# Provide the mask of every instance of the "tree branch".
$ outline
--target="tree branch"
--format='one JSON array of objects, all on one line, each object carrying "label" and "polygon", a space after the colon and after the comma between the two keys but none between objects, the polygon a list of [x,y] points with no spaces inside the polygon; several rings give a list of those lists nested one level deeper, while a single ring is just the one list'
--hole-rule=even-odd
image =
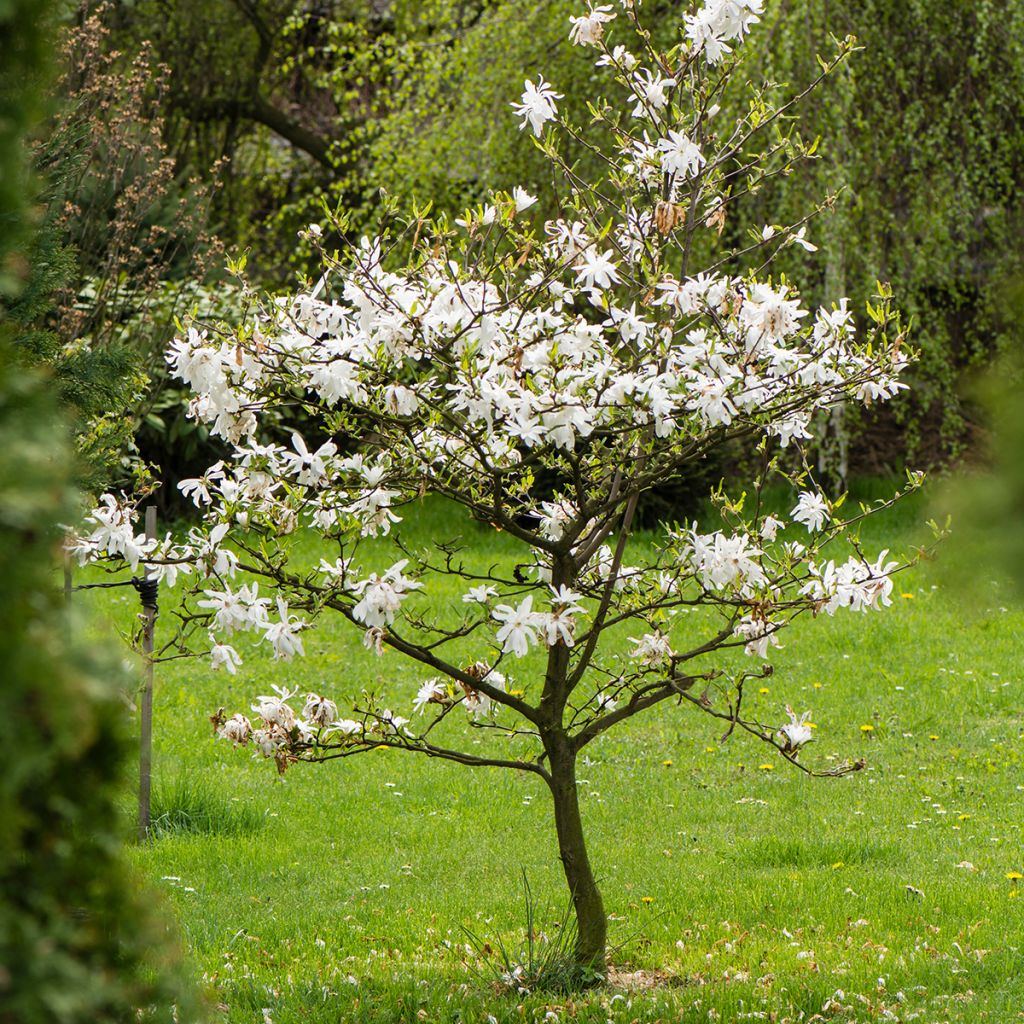
[{"label": "tree branch", "polygon": [[235,118],[246,119],[265,126],[328,169],[333,170],[335,166],[329,155],[331,146],[329,141],[311,131],[273,105],[256,91],[245,97],[227,100],[210,100],[185,97],[183,104],[193,120],[201,122],[224,120]]},{"label": "tree branch", "polygon": [[[305,748],[292,748],[301,752],[293,759],[307,762],[318,763],[352,756],[382,747],[423,754],[429,757],[447,760],[472,767],[498,767],[526,771],[540,776],[546,782],[550,782],[550,775],[543,766],[535,762],[484,757],[442,747],[423,741],[402,742],[398,737],[382,737],[369,744],[330,748],[312,746]],[[325,749],[330,752],[317,754],[312,751]]]}]

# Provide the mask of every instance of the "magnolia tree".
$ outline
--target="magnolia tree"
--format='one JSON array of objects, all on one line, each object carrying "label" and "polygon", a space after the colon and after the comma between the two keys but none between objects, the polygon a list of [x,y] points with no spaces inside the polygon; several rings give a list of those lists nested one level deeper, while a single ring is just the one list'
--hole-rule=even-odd
[{"label": "magnolia tree", "polygon": [[[576,759],[601,734],[664,702],[687,706],[755,736],[805,772],[838,775],[860,767],[848,762],[816,770],[798,759],[813,736],[803,708],[764,723],[744,704],[744,684],[767,675],[780,633],[799,618],[888,606],[896,562],[861,549],[855,524],[890,501],[849,513],[818,489],[802,453],[818,413],[845,402],[875,403],[892,398],[907,358],[885,287],[859,326],[845,300],[808,311],[792,283],[767,273],[775,252],[794,243],[812,249],[803,223],[768,226],[743,244],[726,249],[721,238],[731,206],[811,154],[792,127],[792,99],[774,105],[769,91],[750,89],[746,115],[724,124],[715,99],[738,82],[736,51],[758,19],[763,0],[713,0],[684,18],[676,47],[658,53],[642,23],[638,0],[623,0],[571,18],[570,41],[593,52],[608,81],[608,98],[593,102],[587,132],[558,113],[559,94],[543,77],[527,82],[513,113],[550,160],[560,216],[539,224],[530,213],[536,198],[520,186],[455,221],[387,210],[380,236],[323,258],[320,280],[289,298],[259,301],[241,325],[192,325],[168,353],[172,369],[194,392],[190,413],[230,446],[230,456],[181,486],[203,515],[184,543],[138,537],[132,500],[107,495],[71,546],[85,559],[143,563],[168,583],[186,581],[177,646],[194,651],[199,637],[214,666],[234,674],[241,661],[232,634],[253,633],[284,663],[303,653],[303,637],[323,616],[340,616],[361,633],[367,659],[407,659],[421,675],[407,693],[363,693],[343,716],[337,694],[299,694],[281,685],[240,713],[215,716],[220,736],[274,760],[281,772],[298,761],[321,762],[387,747],[456,762],[532,773],[550,789],[561,859],[578,927],[575,955],[581,969],[604,972],[606,917],[585,844],[576,779]],[[668,525],[657,543],[628,543],[640,496],[739,438],[758,467],[742,501],[716,494],[721,528]],[[364,541],[387,534],[425,494],[439,495],[513,538],[523,551],[516,568],[476,566],[453,535],[420,552],[401,544],[390,559]],[[595,152],[607,170],[600,181],[581,181],[562,152],[566,139]],[[287,536],[298,528],[312,533],[323,548],[319,565],[297,562]],[[269,443],[282,412],[317,433]],[[761,498],[767,485],[791,489],[785,514],[769,515]],[[851,51],[848,42],[822,68],[822,79]],[[450,596],[454,582],[462,600],[430,598],[434,586]],[[556,483],[537,495],[538,479]]]}]

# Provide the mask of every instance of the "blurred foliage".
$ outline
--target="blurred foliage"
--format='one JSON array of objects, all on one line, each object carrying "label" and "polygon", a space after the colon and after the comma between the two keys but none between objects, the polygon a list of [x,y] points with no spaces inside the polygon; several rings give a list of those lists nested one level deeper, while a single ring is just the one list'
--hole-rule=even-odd
[{"label": "blurred foliage", "polygon": [[[933,496],[932,507],[939,526],[949,523],[957,543],[942,561],[947,583],[965,596],[963,605],[967,613],[992,605],[993,590],[1009,587],[1018,603],[1024,596],[1024,407],[1019,399],[1024,378],[1024,337],[1019,326],[1024,315],[1024,283],[1017,281],[1004,291],[1005,330],[1017,342],[1012,349],[971,380],[968,392],[985,415],[987,429],[975,452],[975,461],[955,474],[947,475]],[[1003,595],[1005,603],[1011,603],[1008,594]]]},{"label": "blurred foliage", "polygon": [[47,366],[63,408],[71,413],[83,486],[95,490],[123,484],[142,469],[135,447],[136,428],[167,380],[163,353],[174,332],[174,317],[219,257],[219,246],[207,231],[209,188],[177,171],[162,142],[161,106],[167,72],[156,65],[147,46],[128,56],[114,48],[101,9],[91,14],[81,12],[72,25],[52,26],[60,41],[56,105],[36,134],[31,163],[40,184],[36,197],[38,229],[25,254],[26,275],[19,293],[5,302],[8,320],[17,326],[17,351],[25,366]]},{"label": "blurred foliage", "polygon": [[11,359],[10,345],[0,343],[0,573],[6,584],[0,594],[0,656],[3,660],[5,708],[0,729],[0,1024],[105,1024],[109,1022],[196,1020],[198,1011],[174,944],[152,898],[138,883],[120,853],[126,827],[117,807],[125,788],[124,770],[131,749],[123,691],[130,683],[113,659],[72,641],[54,569],[59,556],[61,534],[57,524],[74,518],[77,502],[70,471],[74,456],[61,430],[56,397],[40,376]]},{"label": "blurred foliage", "polygon": [[813,95],[805,109],[805,125],[822,136],[822,159],[805,178],[792,177],[760,197],[758,212],[763,218],[784,217],[806,207],[808,197],[844,189],[834,215],[816,229],[824,256],[802,261],[799,280],[809,283],[812,299],[833,283],[860,307],[879,276],[893,283],[901,308],[915,323],[910,337],[922,357],[910,376],[911,392],[893,407],[895,419],[866,421],[861,456],[870,470],[885,468],[869,458],[906,456],[923,464],[936,463],[977,442],[981,419],[968,387],[974,373],[1017,344],[1005,306],[1007,285],[1024,271],[1024,191],[1024,6],[1002,2],[951,4],[928,0],[861,0],[840,4],[822,0],[796,0],[776,6],[765,26],[769,44],[758,49],[767,76],[801,85],[817,73],[813,54],[826,34],[854,34],[864,49],[827,88]]},{"label": "blurred foliage", "polygon": [[[74,519],[79,501],[72,481],[74,458],[46,363],[30,366],[13,339],[23,331],[0,305],[0,577],[0,648],[5,700],[0,733],[0,1024],[95,1024],[197,1020],[198,1008],[164,924],[126,866],[121,851],[124,825],[116,810],[127,752],[122,672],[108,659],[73,643],[54,571],[60,554],[61,523]],[[32,242],[28,221],[33,185],[27,139],[43,111],[54,5],[36,0],[1,0],[0,5],[0,226],[0,265],[9,269],[0,289],[10,303],[34,277],[27,258]]]},{"label": "blurred foliage", "polygon": [[[16,295],[29,271],[20,246],[29,231],[27,213],[31,203],[30,162],[23,140],[47,107],[44,86],[50,84],[44,69],[49,40],[41,19],[48,7],[33,0],[4,0],[0,5],[0,87],[0,297]],[[34,23],[31,15],[39,13],[40,21]]]}]

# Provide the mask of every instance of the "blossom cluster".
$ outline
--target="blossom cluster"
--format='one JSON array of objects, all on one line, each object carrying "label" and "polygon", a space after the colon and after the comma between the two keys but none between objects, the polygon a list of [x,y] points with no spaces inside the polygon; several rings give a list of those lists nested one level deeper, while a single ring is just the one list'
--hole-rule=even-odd
[{"label": "blossom cluster", "polygon": [[576,615],[585,611],[578,603],[582,596],[563,585],[557,589],[550,587],[550,611],[544,612],[532,610],[533,594],[529,595],[515,607],[505,604],[496,605],[491,616],[501,624],[495,638],[503,652],[522,657],[539,641],[550,647],[560,643],[572,648],[575,641]]},{"label": "blossom cluster", "polygon": [[[129,499],[106,494],[69,546],[82,559],[143,565],[169,585],[188,576],[190,599],[182,618],[206,631],[213,666],[234,673],[242,661],[232,636],[251,633],[283,661],[304,653],[303,633],[328,609],[352,621],[377,656],[398,649],[432,673],[418,685],[410,714],[440,722],[460,703],[477,726],[487,726],[498,707],[518,704],[500,668],[504,659],[547,654],[546,686],[585,687],[583,728],[660,684],[673,695],[678,666],[733,646],[762,661],[780,646],[778,634],[802,611],[869,610],[887,606],[898,562],[856,554],[837,564],[825,548],[847,530],[840,506],[817,487],[802,451],[823,416],[844,403],[871,405],[897,396],[908,360],[883,288],[866,329],[844,299],[812,308],[789,279],[768,275],[761,264],[784,244],[815,251],[803,223],[755,230],[749,266],[734,252],[698,270],[690,255],[720,234],[734,185],[725,186],[723,167],[756,166],[735,140],[758,129],[742,123],[734,132],[708,128],[717,111],[695,85],[741,43],[762,12],[762,0],[710,0],[686,18],[680,62],[655,59],[645,36],[641,58],[607,40],[636,14],[634,5],[591,4],[569,23],[571,42],[592,49],[626,101],[593,110],[605,123],[609,178],[591,190],[574,185],[542,219],[536,196],[520,185],[453,220],[417,218],[324,258],[317,283],[284,298],[256,302],[243,324],[188,326],[166,354],[172,373],[190,389],[189,415],[225,443],[225,457],[180,487],[203,519],[183,540],[145,538]],[[756,480],[757,512],[732,508],[723,529],[672,528],[656,551],[626,564],[626,542],[638,496],[735,437],[786,461],[795,496],[787,514],[759,508],[766,475]],[[333,701],[311,693],[299,713],[293,691],[277,690],[253,703],[256,725],[241,714],[220,723],[222,736],[284,762],[302,749],[416,742],[407,720],[372,701],[360,718],[341,719]],[[365,570],[365,541],[397,530],[407,507],[429,492],[439,494],[522,543],[526,552],[513,573],[465,568],[448,544]],[[576,133],[558,110],[562,95],[542,75],[527,83],[513,113],[570,181],[553,140],[560,128]],[[314,569],[292,567],[286,537],[301,528],[324,540],[325,552]],[[716,637],[687,651],[677,616],[710,608]],[[623,623],[634,635],[626,669],[598,643],[602,630]],[[459,580],[454,609],[439,609],[429,574],[440,570]],[[786,753],[810,740],[806,716],[777,731]],[[301,429],[267,429],[282,408],[303,410]],[[555,479],[551,493],[531,494],[535,479]],[[324,232],[314,224],[307,237],[318,246]]]},{"label": "blossom cluster", "polygon": [[[874,358],[859,349],[849,311],[820,309],[807,330],[799,324],[809,314],[785,287],[709,274],[679,282],[667,275],[655,283],[656,297],[647,315],[617,304],[612,291],[621,278],[611,250],[600,251],[581,226],[555,222],[548,247],[572,277],[554,305],[523,306],[498,289],[468,275],[453,261],[424,263],[413,277],[392,274],[369,262],[342,283],[345,304],[299,295],[280,319],[260,322],[249,358],[239,358],[239,343],[213,344],[195,329],[177,343],[170,356],[173,369],[198,392],[191,411],[216,434],[239,445],[233,472],[215,469],[195,495],[205,500],[212,482],[225,497],[254,497],[260,507],[273,507],[281,478],[317,492],[323,482],[349,476],[352,490],[317,499],[315,523],[324,529],[347,517],[357,519],[365,533],[387,532],[396,518],[390,506],[397,493],[386,486],[389,459],[342,458],[331,441],[311,453],[297,434],[292,451],[256,443],[256,410],[264,404],[266,384],[286,376],[314,402],[329,407],[341,400],[356,401],[383,418],[408,422],[405,455],[419,454],[417,471],[430,475],[440,463],[454,463],[480,475],[520,460],[522,451],[550,445],[570,453],[592,435],[649,423],[660,439],[694,435],[745,418],[757,419],[785,448],[794,438],[807,439],[814,412],[844,399],[875,401],[891,397],[905,386],[896,378],[906,360],[897,352]],[[605,314],[598,322],[564,305],[574,287]],[[411,364],[436,367],[410,384],[404,382]]]},{"label": "blossom cluster", "polygon": [[729,44],[741,41],[751,26],[761,20],[758,16],[763,10],[764,0],[710,0],[697,13],[686,17],[686,33],[695,49],[702,51],[708,64],[717,64],[732,51]]},{"label": "blossom cluster", "polygon": [[337,706],[333,701],[314,693],[307,693],[301,711],[297,712],[290,702],[299,696],[299,691],[273,685],[273,694],[257,697],[250,710],[258,717],[255,726],[248,716],[238,712],[229,718],[219,714],[213,719],[218,735],[236,746],[248,746],[251,742],[257,754],[276,759],[282,774],[299,749],[339,743],[352,746],[374,744],[390,737],[407,733],[405,728],[409,720],[384,709],[360,719],[340,718]]}]

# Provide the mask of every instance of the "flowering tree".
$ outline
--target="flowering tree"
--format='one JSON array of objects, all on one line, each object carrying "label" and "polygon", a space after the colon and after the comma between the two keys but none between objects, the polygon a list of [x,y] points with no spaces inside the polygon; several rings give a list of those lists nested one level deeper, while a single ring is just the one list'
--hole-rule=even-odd
[{"label": "flowering tree", "polygon": [[[816,412],[848,401],[881,402],[895,395],[907,357],[884,286],[859,333],[845,299],[811,313],[790,283],[766,275],[773,255],[783,246],[808,243],[804,224],[773,225],[731,250],[720,243],[731,205],[810,155],[789,120],[793,100],[774,106],[767,91],[752,91],[748,114],[736,124],[717,124],[715,98],[737,80],[735,49],[758,20],[763,0],[712,0],[684,20],[679,45],[665,53],[654,50],[632,0],[573,17],[570,39],[596,51],[614,98],[594,102],[588,134],[558,115],[559,93],[541,77],[527,83],[514,112],[550,160],[563,215],[540,226],[530,222],[531,194],[519,187],[454,222],[387,212],[381,233],[342,256],[325,252],[317,285],[286,299],[256,303],[254,315],[236,327],[191,326],[168,355],[174,371],[194,390],[191,412],[233,448],[231,456],[181,487],[203,512],[203,523],[180,545],[136,536],[132,502],[108,495],[73,545],[83,558],[114,558],[149,565],[169,582],[188,573],[179,641],[208,632],[212,665],[234,673],[241,661],[230,634],[255,632],[283,662],[303,653],[303,633],[325,614],[341,616],[362,632],[368,657],[411,659],[424,673],[416,695],[362,694],[349,718],[326,696],[276,688],[245,713],[216,716],[221,735],[287,766],[346,757],[384,746],[477,766],[512,768],[539,776],[550,790],[561,858],[578,924],[577,961],[599,975],[604,969],[606,918],[587,854],[575,780],[576,759],[596,737],[663,701],[687,705],[753,735],[811,774],[843,774],[857,763],[817,772],[797,760],[812,737],[806,712],[772,724],[760,723],[744,707],[744,684],[767,675],[780,632],[802,616],[887,606],[897,562],[863,552],[852,526],[887,502],[849,514],[819,491],[801,450]],[[735,438],[755,452],[760,465],[744,500],[715,495],[723,527],[668,526],[658,547],[636,562],[628,541],[640,495]],[[363,539],[388,534],[407,507],[429,492],[440,495],[513,537],[524,553],[514,572],[468,565],[452,537],[389,565],[364,563]],[[302,409],[317,426],[317,442],[293,433],[287,445],[267,443],[260,424],[281,409]],[[581,182],[559,152],[563,135],[595,150],[608,170],[601,182]],[[286,536],[301,524],[323,540],[323,557],[313,570],[294,563]],[[785,483],[794,493],[788,516],[768,515],[761,497],[768,483]],[[456,610],[429,600],[439,575],[459,582],[463,593]],[[629,33],[632,50],[605,41],[615,18]],[[540,475],[558,482],[548,501],[532,496]],[[467,727],[489,732],[482,744],[459,742]],[[822,68],[822,79],[851,51],[846,43]],[[750,657],[736,670],[733,647]]]}]

